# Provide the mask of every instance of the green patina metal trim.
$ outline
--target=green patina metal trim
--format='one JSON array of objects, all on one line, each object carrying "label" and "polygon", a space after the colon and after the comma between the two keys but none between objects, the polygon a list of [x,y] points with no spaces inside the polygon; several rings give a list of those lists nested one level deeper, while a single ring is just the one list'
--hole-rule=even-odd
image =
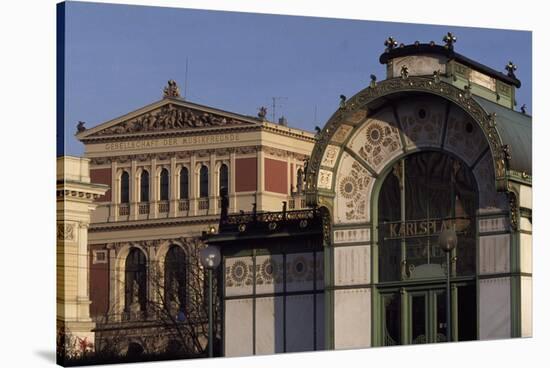
[{"label": "green patina metal trim", "polygon": [[[338,109],[328,121],[321,133],[313,150],[306,174],[306,195],[309,205],[314,206],[318,204],[320,193],[317,192],[317,178],[323,154],[328,144],[339,145],[332,141],[332,137],[337,129],[341,125],[354,113],[360,109],[364,109],[366,105],[382,97],[399,92],[420,92],[432,94],[445,98],[460,107],[478,123],[484,133],[491,150],[495,172],[497,190],[503,191],[507,189],[505,172],[506,168],[506,161],[505,154],[502,149],[502,142],[494,120],[494,115],[488,115],[481,105],[471,97],[467,96],[463,91],[448,83],[442,81],[438,83],[431,78],[421,77],[410,77],[406,79],[400,78],[386,79],[373,88],[369,87],[361,91],[350,99],[343,108]],[[345,143],[339,146],[344,147]]]}]

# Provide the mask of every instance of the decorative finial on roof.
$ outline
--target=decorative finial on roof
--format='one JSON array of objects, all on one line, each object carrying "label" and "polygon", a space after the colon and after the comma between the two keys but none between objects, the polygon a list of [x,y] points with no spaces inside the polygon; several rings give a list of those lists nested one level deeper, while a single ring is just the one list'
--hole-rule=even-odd
[{"label": "decorative finial on roof", "polygon": [[516,78],[515,73],[513,73],[517,70],[517,66],[511,61],[509,61],[505,68],[507,71],[507,73],[508,77],[515,78]]},{"label": "decorative finial on roof", "polygon": [[526,114],[527,110],[526,109],[526,104],[523,104],[520,109],[522,114]]},{"label": "decorative finial on roof", "polygon": [[456,36],[455,36],[450,32],[448,32],[443,38],[443,42],[445,42],[445,48],[446,48],[451,51],[454,49],[454,44],[457,40]]},{"label": "decorative finial on roof", "polygon": [[77,128],[77,133],[80,133],[86,130],[85,123],[84,121],[78,121]]},{"label": "decorative finial on roof", "polygon": [[370,76],[371,81],[370,83],[370,87],[372,88],[376,87],[376,82],[377,78],[376,75],[372,74]]},{"label": "decorative finial on roof", "polygon": [[341,94],[343,95],[340,95],[340,108],[344,108],[346,104],[346,99],[347,99],[345,95]]},{"label": "decorative finial on roof", "polygon": [[259,110],[258,114],[257,114],[260,119],[265,120],[266,120],[267,110],[267,108],[263,106],[262,105],[259,109]]},{"label": "decorative finial on roof", "polygon": [[392,50],[393,49],[398,46],[398,42],[391,36],[384,42],[384,46],[386,46],[386,52],[388,52]]},{"label": "decorative finial on roof", "polygon": [[408,67],[405,65],[403,65],[400,72],[401,78],[406,79],[408,78],[409,74]]},{"label": "decorative finial on roof", "polygon": [[164,97],[180,97],[180,92],[179,88],[174,80],[169,80],[167,85],[164,89]]}]

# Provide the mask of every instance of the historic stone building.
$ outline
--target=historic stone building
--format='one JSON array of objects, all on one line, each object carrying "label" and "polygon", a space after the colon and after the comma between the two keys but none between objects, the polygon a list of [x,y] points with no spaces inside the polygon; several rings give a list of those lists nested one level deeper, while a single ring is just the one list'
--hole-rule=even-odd
[{"label": "historic stone building", "polygon": [[[85,146],[85,156],[90,162],[90,175],[92,182],[107,185],[110,189],[93,203],[98,207],[93,213],[88,235],[90,278],[90,314],[96,325],[96,346],[115,344],[121,353],[129,350],[155,352],[169,348],[170,336],[159,337],[159,328],[172,323],[159,323],[159,309],[174,309],[169,317],[179,318],[182,312],[186,319],[203,320],[201,295],[204,282],[195,252],[204,245],[199,239],[203,232],[218,226],[220,213],[220,189],[228,189],[229,212],[280,210],[286,201],[289,208],[305,207],[305,198],[302,194],[304,179],[304,163],[313,148],[314,137],[312,133],[288,127],[283,117],[278,124],[266,120],[266,110],[262,107],[257,117],[246,116],[196,104],[180,98],[176,82],[169,81],[162,99],[123,116],[88,129],[79,124],[77,137]],[[196,352],[205,344],[204,334],[197,332],[196,341],[190,342]]]},{"label": "historic stone building", "polygon": [[[515,110],[515,89],[521,86],[514,73],[516,66],[509,62],[504,74],[454,52],[455,36],[447,34],[444,45],[426,44],[399,45],[391,37],[379,61],[387,66],[387,79],[378,82],[373,75],[370,85],[347,100],[343,95],[340,107],[328,121],[316,140],[306,172],[307,203],[312,209],[300,212],[282,212],[261,216],[247,213],[222,219],[221,233],[211,237],[208,243],[220,246],[223,256],[223,355],[231,356],[305,350],[354,348],[447,341],[448,328],[453,341],[532,336],[531,156],[531,116]],[[445,229],[456,234],[457,243],[450,255],[450,268],[438,237]],[[311,235],[310,242],[293,246],[289,234],[308,230],[308,226],[316,226],[320,235]],[[446,277],[450,275],[450,320],[446,316]]]},{"label": "historic stone building", "polygon": [[73,339],[72,343],[76,343],[80,347],[87,349],[93,345],[95,338],[93,331],[96,325],[90,316],[90,303],[88,271],[88,229],[90,225],[92,211],[96,208],[95,200],[104,194],[109,188],[105,185],[92,183],[89,174],[89,159],[66,156],[57,159],[57,229],[56,233],[57,243],[56,247],[57,263],[57,320],[58,334],[69,333]]}]

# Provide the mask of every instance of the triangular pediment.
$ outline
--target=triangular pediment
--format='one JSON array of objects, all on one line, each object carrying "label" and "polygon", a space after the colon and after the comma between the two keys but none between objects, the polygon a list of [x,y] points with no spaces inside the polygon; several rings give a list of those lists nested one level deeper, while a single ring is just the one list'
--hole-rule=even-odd
[{"label": "triangular pediment", "polygon": [[260,119],[233,113],[197,104],[174,98],[166,98],[157,102],[120,117],[104,123],[90,129],[80,129],[76,136],[80,141],[95,138],[115,137],[138,134],[143,135],[149,133],[156,134],[166,132],[173,132],[204,129],[247,125],[252,126],[260,124]]}]

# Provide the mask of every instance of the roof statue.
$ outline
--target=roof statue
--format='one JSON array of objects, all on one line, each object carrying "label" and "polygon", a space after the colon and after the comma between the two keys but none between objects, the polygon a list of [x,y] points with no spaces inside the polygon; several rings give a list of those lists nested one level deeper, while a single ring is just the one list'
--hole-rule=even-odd
[{"label": "roof statue", "polygon": [[174,80],[169,80],[167,85],[164,89],[164,97],[180,97],[180,92],[179,88]]},{"label": "roof statue", "polygon": [[260,119],[265,120],[266,120],[267,110],[267,108],[263,106],[262,105],[259,109],[258,116]]},{"label": "roof statue", "polygon": [[385,39],[384,46],[386,46],[386,52],[390,51],[396,47],[397,47],[398,43],[391,35],[386,41]]}]

